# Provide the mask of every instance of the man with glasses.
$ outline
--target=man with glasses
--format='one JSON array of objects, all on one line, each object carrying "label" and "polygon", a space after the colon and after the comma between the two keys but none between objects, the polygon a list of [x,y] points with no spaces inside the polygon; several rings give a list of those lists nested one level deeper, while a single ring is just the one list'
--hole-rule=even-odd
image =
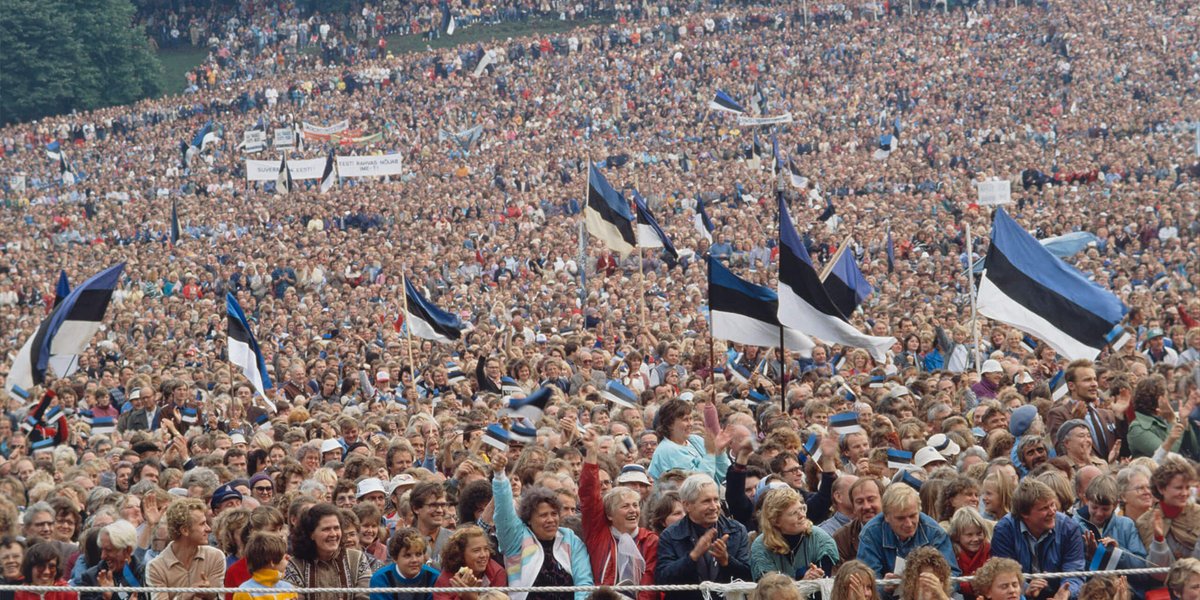
[{"label": "man with glasses", "polygon": [[265,473],[259,473],[250,478],[250,487],[252,496],[258,501],[260,505],[268,505],[272,502],[274,495],[274,485],[270,476]]},{"label": "man with glasses", "polygon": [[410,505],[414,518],[414,523],[417,530],[426,540],[430,550],[429,557],[430,564],[436,565],[441,563],[441,553],[452,532],[442,526],[446,518],[446,510],[448,506],[444,489],[440,483],[432,482],[423,482],[415,486],[410,494]]},{"label": "man with glasses", "polygon": [[35,538],[39,538],[49,541],[52,537],[55,521],[55,513],[53,507],[47,502],[41,501],[28,508],[23,516],[24,537],[27,542]]}]

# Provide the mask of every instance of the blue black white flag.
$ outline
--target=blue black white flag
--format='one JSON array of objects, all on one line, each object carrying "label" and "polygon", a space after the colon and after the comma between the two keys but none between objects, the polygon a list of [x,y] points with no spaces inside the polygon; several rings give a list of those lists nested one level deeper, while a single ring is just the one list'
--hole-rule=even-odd
[{"label": "blue black white flag", "polygon": [[173,198],[172,202],[169,239],[172,247],[179,243],[181,236],[181,229],[178,216],[177,202]]},{"label": "blue black white flag", "polygon": [[6,381],[6,389],[11,391],[18,387],[24,390],[29,390],[46,382],[47,369],[52,367],[59,378],[69,376],[71,372],[61,372],[60,368],[71,370],[68,365],[77,365],[77,361],[67,360],[62,365],[54,357],[74,357],[82,354],[101,325],[112,295],[118,283],[124,267],[122,262],[97,274],[72,290],[39,326],[18,353]]},{"label": "blue black white flag", "polygon": [[589,163],[587,190],[587,202],[584,210],[585,220],[589,233],[604,242],[605,246],[624,257],[628,256],[637,245],[637,239],[634,228],[633,218],[627,200],[611,186],[595,166]]},{"label": "blue black white flag", "polygon": [[617,406],[624,408],[635,408],[640,405],[639,398],[636,392],[635,392],[617,380],[609,380],[601,392],[602,397]]},{"label": "blue black white flag", "polygon": [[406,313],[405,322],[412,334],[420,338],[446,343],[453,343],[459,339],[465,327],[459,317],[436,306],[419,293],[409,280],[405,277]]},{"label": "blue black white flag", "polygon": [[336,185],[338,181],[338,174],[336,164],[335,152],[331,151],[328,157],[321,177],[319,189],[322,194],[326,193]]},{"label": "blue black white flag", "polygon": [[[230,363],[242,368],[241,372],[250,382],[259,395],[266,399],[266,390],[271,389],[273,385],[266,367],[264,357],[256,341],[247,318],[233,294],[226,293],[227,332],[227,352]],[[273,403],[267,402],[268,407],[274,408]]]},{"label": "blue black white flag", "polygon": [[978,310],[982,314],[1041,339],[1068,360],[1094,359],[1107,345],[1119,350],[1130,338],[1119,324],[1129,310],[1114,294],[1086,278],[1078,271],[1052,255],[1002,209],[997,209],[994,218],[990,247],[977,297]]},{"label": "blue black white flag", "polygon": [[532,424],[536,425],[543,415],[546,407],[552,396],[552,389],[545,386],[522,398],[514,398],[510,400],[507,409],[507,413],[526,419]]},{"label": "blue black white flag", "polygon": [[662,248],[677,260],[679,255],[676,249],[658,223],[638,191],[634,190],[633,195],[636,211],[638,247],[647,248]]},{"label": "blue black white flag", "polygon": [[708,105],[709,109],[741,115],[745,113],[745,109],[731,97],[723,91],[717,90],[714,98]]},{"label": "blue black white flag", "polygon": [[830,297],[843,315],[851,315],[874,290],[859,268],[850,249],[851,244],[848,239],[839,250],[835,257],[831,268],[823,281],[824,286]]},{"label": "blue black white flag", "polygon": [[[778,318],[778,295],[768,288],[756,285],[737,277],[717,259],[710,256],[708,260],[709,274],[709,321],[714,338],[763,347],[779,347],[781,327]],[[790,328],[783,328],[783,340],[789,351],[794,351],[806,357],[811,355],[811,351],[815,346],[813,340],[800,331]]]},{"label": "blue black white flag", "polygon": [[293,181],[287,161],[287,157],[285,152],[281,161],[279,170],[276,181],[276,194],[281,194],[285,195],[289,193],[293,186]]},{"label": "blue black white flag", "polygon": [[57,308],[66,298],[70,293],[70,289],[69,280],[65,270],[61,270],[60,275],[57,281],[55,292],[55,296],[52,308]]},{"label": "blue black white flag", "polygon": [[706,211],[705,204],[701,196],[697,196],[696,201],[696,213],[693,218],[696,229],[700,234],[704,238],[711,244],[713,240],[712,233],[714,230],[714,226]]},{"label": "blue black white flag", "polygon": [[61,157],[62,151],[60,142],[56,140],[45,145],[45,150],[48,157],[53,160],[59,160]]}]

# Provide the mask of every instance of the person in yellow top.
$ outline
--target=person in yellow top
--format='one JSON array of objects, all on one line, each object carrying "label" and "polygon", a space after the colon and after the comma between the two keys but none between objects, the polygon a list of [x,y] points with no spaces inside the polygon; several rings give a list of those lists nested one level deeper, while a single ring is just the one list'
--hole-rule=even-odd
[{"label": "person in yellow top", "polygon": [[294,600],[299,597],[291,583],[282,579],[287,562],[287,541],[277,534],[265,532],[255,532],[250,537],[245,552],[249,569],[252,574],[251,579],[241,584],[238,592],[234,593],[233,600]]}]

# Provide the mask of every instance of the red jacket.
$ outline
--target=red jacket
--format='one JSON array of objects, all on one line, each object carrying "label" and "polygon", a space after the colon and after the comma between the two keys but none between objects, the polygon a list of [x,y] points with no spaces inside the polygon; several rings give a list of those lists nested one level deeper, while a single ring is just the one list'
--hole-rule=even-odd
[{"label": "red jacket", "polygon": [[[602,586],[611,586],[617,584],[616,577],[618,570],[616,554],[616,544],[611,531],[611,523],[605,512],[601,497],[597,463],[584,462],[582,470],[579,491],[579,497],[585,544],[588,549],[595,585]],[[646,568],[640,585],[653,585],[657,557],[658,535],[646,528],[640,528],[635,537],[636,543],[646,563]],[[660,596],[658,592],[643,591],[638,593],[639,600],[657,600]]]}]

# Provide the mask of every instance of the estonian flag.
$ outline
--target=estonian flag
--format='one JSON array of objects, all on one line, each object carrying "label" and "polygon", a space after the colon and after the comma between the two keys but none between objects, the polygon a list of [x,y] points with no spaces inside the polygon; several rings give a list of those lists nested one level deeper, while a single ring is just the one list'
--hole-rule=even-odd
[{"label": "estonian flag", "polygon": [[678,260],[679,254],[646,205],[644,200],[638,191],[634,190],[633,194],[636,210],[638,246],[645,248],[663,248],[673,259]]},{"label": "estonian flag", "polygon": [[823,283],[828,294],[843,315],[851,315],[873,291],[872,287],[867,281],[855,261],[853,255],[849,250],[850,243],[848,239],[837,254],[834,262]]},{"label": "estonian flag", "polygon": [[594,164],[589,163],[586,206],[584,212],[587,229],[591,234],[604,242],[605,246],[624,257],[628,256],[637,245],[637,241],[634,229],[633,218],[626,199],[609,184]]},{"label": "estonian flag", "polygon": [[[227,351],[229,360],[232,364],[241,367],[243,373],[262,397],[266,398],[265,390],[271,389],[273,385],[269,376],[263,356],[250,328],[249,322],[233,294],[227,292],[226,297],[227,329],[228,339]],[[274,407],[268,401],[267,406]]]},{"label": "estonian flag", "polygon": [[422,296],[407,278],[405,278],[406,308],[405,321],[413,335],[423,339],[427,339],[445,343],[452,343],[460,339],[464,325],[458,317],[437,307]]},{"label": "estonian flag", "polygon": [[1130,339],[1120,324],[1128,310],[1115,295],[1084,277],[1081,273],[1050,253],[1001,209],[997,209],[994,217],[990,249],[985,260],[985,271],[979,287],[977,302],[979,313],[1040,338],[1068,360],[1093,359],[1109,344],[1118,349]]},{"label": "estonian flag", "polygon": [[293,184],[293,180],[287,162],[287,157],[284,153],[276,181],[276,194],[287,194],[291,191]]},{"label": "estonian flag", "polygon": [[887,452],[887,467],[891,469],[906,470],[913,468],[913,453],[911,452],[895,449],[889,449]]},{"label": "estonian flag", "polygon": [[887,267],[888,274],[892,274],[895,270],[895,250],[890,224],[887,229],[885,247]]},{"label": "estonian flag", "polygon": [[816,220],[822,222],[826,222],[836,214],[836,209],[831,198],[826,198],[826,206],[822,213],[818,216]]},{"label": "estonian flag", "polygon": [[798,457],[798,460],[802,466],[810,458],[815,461],[819,462],[822,455],[820,448],[820,436],[815,434],[809,434]]},{"label": "estonian flag", "polygon": [[53,160],[60,160],[62,152],[60,142],[55,140],[45,146],[45,150],[48,157]]},{"label": "estonian flag", "polygon": [[873,155],[874,160],[882,161],[887,159],[895,148],[897,144],[897,137],[891,134],[882,134],[879,139],[879,144]]},{"label": "estonian flag", "polygon": [[768,104],[766,94],[760,85],[756,82],[754,85],[754,92],[752,96],[752,109],[756,116],[761,116],[766,115],[768,111]]},{"label": "estonian flag", "polygon": [[327,159],[321,179],[320,184],[320,193],[325,194],[336,185],[338,181],[338,175],[336,165],[335,153],[331,151]]},{"label": "estonian flag", "polygon": [[693,218],[695,227],[702,237],[710,244],[713,240],[712,233],[714,226],[706,211],[703,199],[698,195],[696,199],[696,213]]},{"label": "estonian flag", "polygon": [[602,397],[616,405],[625,408],[635,408],[639,406],[639,399],[637,394],[617,380],[609,380],[601,392]]},{"label": "estonian flag", "polygon": [[216,133],[213,129],[213,123],[209,120],[195,135],[192,140],[191,146],[202,152],[207,149],[208,144],[217,141],[218,137]]},{"label": "estonian flag", "polygon": [[1109,571],[1116,570],[1121,559],[1124,553],[1120,548],[1110,548],[1103,544],[1099,544],[1093,554],[1093,556],[1088,568],[1089,571]]},{"label": "estonian flag", "polygon": [[509,401],[507,413],[526,419],[532,424],[536,424],[542,417],[547,404],[552,396],[551,388],[544,386],[529,395],[522,398],[514,398]]},{"label": "estonian flag", "polygon": [[778,290],[779,302],[778,318],[783,325],[795,328],[826,342],[867,349],[876,362],[885,363],[888,349],[895,343],[895,338],[868,336],[844,320],[844,316],[825,290],[808,254],[793,225],[782,192],[778,196],[780,248],[780,260]]},{"label": "estonian flag", "polygon": [[[45,383],[47,367],[53,367],[58,378],[70,376],[70,365],[78,365],[73,359],[84,351],[100,327],[113,292],[123,271],[124,262],[97,274],[73,290],[50,314],[40,325],[17,354],[6,382],[6,389],[11,391],[18,387],[27,390]],[[60,368],[66,368],[69,372],[61,372]]]},{"label": "estonian flag", "polygon": [[788,167],[789,178],[792,186],[801,189],[807,188],[809,181],[808,177],[803,176],[794,161],[794,157],[789,157],[787,165]]},{"label": "estonian flag", "polygon": [[532,444],[536,442],[537,433],[536,428],[515,422],[511,427],[510,436],[511,442],[522,444]]},{"label": "estonian flag", "polygon": [[481,441],[485,444],[504,452],[508,452],[511,439],[510,433],[498,424],[491,424],[485,430]]},{"label": "estonian flag", "polygon": [[758,138],[757,131],[756,131],[753,136],[752,144],[750,148],[749,158],[746,161],[747,166],[753,171],[760,171],[762,166],[762,156],[766,152]]},{"label": "estonian flag", "polygon": [[773,132],[771,138],[773,160],[771,166],[771,173],[773,177],[778,175],[783,169],[783,162],[779,152],[777,135]]},{"label": "estonian flag", "polygon": [[840,435],[844,435],[852,433],[862,432],[863,430],[859,424],[857,412],[845,412],[836,414],[829,418],[829,424],[833,431]]},{"label": "estonian flag", "polygon": [[60,305],[70,293],[69,280],[65,270],[61,270],[56,286],[54,300],[52,310]]},{"label": "estonian flag", "polygon": [[1069,391],[1065,381],[1065,371],[1061,369],[1048,381],[1048,386],[1052,393],[1052,400],[1057,401],[1067,395]]},{"label": "estonian flag", "polygon": [[714,110],[736,114],[740,115],[745,114],[745,110],[739,104],[723,91],[717,89],[714,99],[709,102],[708,107],[710,110]]},{"label": "estonian flag", "polygon": [[[715,338],[762,347],[779,347],[781,324],[778,319],[778,295],[773,291],[738,278],[716,258],[708,257],[710,320],[712,334]],[[784,341],[788,349],[808,357],[815,346],[814,341],[802,332],[789,328],[783,328]],[[739,375],[748,379],[748,374]]]},{"label": "estonian flag", "polygon": [[61,181],[66,185],[73,185],[76,181],[76,176],[73,170],[67,161],[65,151],[60,151],[58,154],[60,173]]},{"label": "estonian flag", "polygon": [[523,395],[529,393],[516,380],[508,376],[501,376],[501,393],[505,396],[510,396],[518,394],[522,394]]},{"label": "estonian flag", "polygon": [[181,230],[178,217],[177,202],[173,198],[172,202],[170,228],[170,242],[172,247],[178,244],[181,237]]}]

